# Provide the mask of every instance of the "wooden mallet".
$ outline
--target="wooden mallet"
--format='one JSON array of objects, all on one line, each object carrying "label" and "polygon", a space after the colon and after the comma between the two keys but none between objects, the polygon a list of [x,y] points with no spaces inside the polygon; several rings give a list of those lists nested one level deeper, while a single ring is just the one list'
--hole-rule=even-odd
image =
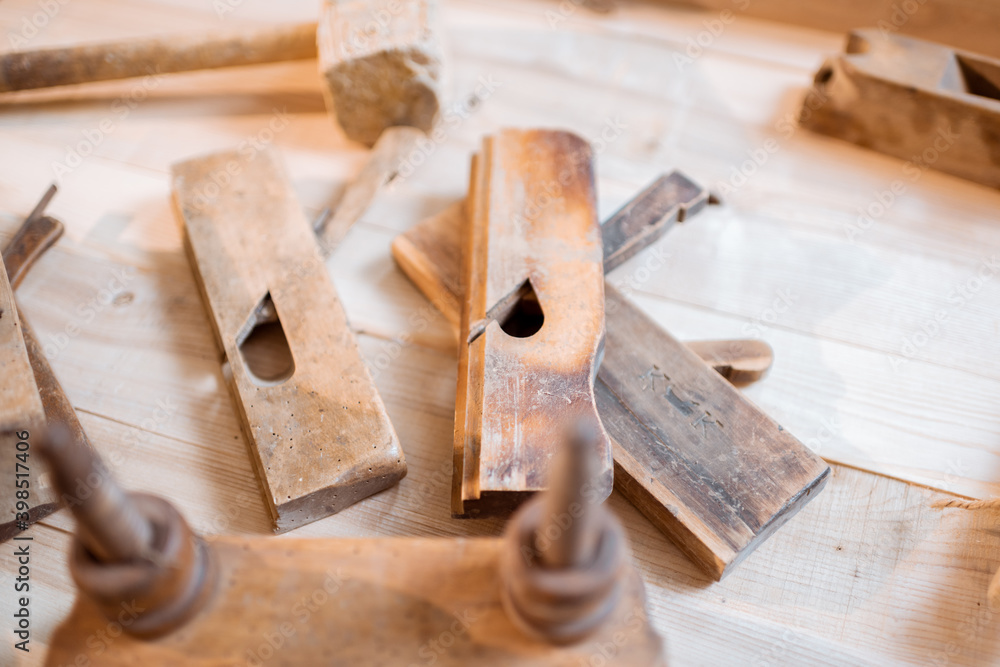
[{"label": "wooden mallet", "polygon": [[350,139],[372,146],[384,129],[397,125],[414,126],[426,132],[431,129],[440,107],[443,56],[440,48],[436,0],[378,3],[342,0],[326,0],[318,22],[236,32],[177,35],[8,53],[0,57],[0,93],[201,70],[314,58],[318,57],[325,84],[324,97],[339,126]]}]

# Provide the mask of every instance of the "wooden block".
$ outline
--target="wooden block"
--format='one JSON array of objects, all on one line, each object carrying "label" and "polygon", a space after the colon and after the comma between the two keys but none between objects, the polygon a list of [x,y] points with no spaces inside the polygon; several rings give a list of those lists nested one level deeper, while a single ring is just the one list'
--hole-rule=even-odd
[{"label": "wooden block", "polygon": [[[504,545],[500,538],[456,539],[395,538],[318,540],[295,539],[279,540],[227,536],[207,540],[218,567],[218,585],[211,600],[185,627],[160,639],[146,641],[124,634],[107,643],[99,659],[102,666],[148,665],[204,667],[235,664],[262,665],[483,665],[586,666],[609,645],[601,664],[641,667],[663,664],[663,644],[648,621],[640,576],[629,566],[624,594],[607,625],[591,638],[573,646],[557,647],[526,637],[508,618],[500,602],[499,561]],[[109,622],[90,598],[79,596],[71,613],[53,635],[46,665],[71,665],[78,655],[87,655],[95,637],[105,636]]]},{"label": "wooden block", "polygon": [[[341,305],[328,276],[313,235],[277,157],[268,150],[247,163],[234,152],[219,153],[173,166],[175,204],[184,225],[187,248],[220,346],[228,363],[230,383],[247,433],[251,459],[257,471],[278,533],[330,515],[401,480],[406,470],[400,445],[371,377],[361,357]],[[260,332],[264,338],[270,326],[287,360],[283,368],[256,367],[250,346]],[[276,324],[259,324],[276,318]]]},{"label": "wooden block", "polygon": [[604,335],[603,269],[600,230],[596,215],[589,146],[577,136],[565,132],[505,130],[484,140],[482,152],[474,159],[470,192],[470,217],[464,234],[466,298],[463,307],[456,408],[452,512],[456,516],[506,515],[535,491],[546,488],[550,461],[560,442],[552,436],[574,422],[592,423],[601,436],[595,440],[598,464],[593,493],[602,499],[612,491],[611,445],[599,424],[592,386],[602,351]]},{"label": "wooden block", "polygon": [[[392,244],[393,257],[405,274],[453,325],[456,336],[460,335],[461,304],[464,298],[460,265],[460,238],[465,218],[465,202],[457,202],[396,237]],[[673,225],[702,210],[708,199],[708,192],[677,171],[660,177],[602,224],[604,267],[606,273],[663,235]],[[750,383],[763,377],[773,362],[773,351],[764,341],[720,340],[716,341],[693,341],[686,344],[725,377],[736,384]]]},{"label": "wooden block", "polygon": [[731,383],[738,386],[752,383],[761,379],[766,374],[773,362],[773,351],[767,342],[754,339],[735,340],[688,341],[683,344]]},{"label": "wooden block", "polygon": [[371,146],[386,128],[396,125],[414,126],[426,132],[431,130],[440,110],[443,56],[439,42],[438,10],[436,0],[410,0],[399,2],[368,2],[364,0],[325,0],[317,31],[320,71],[326,82],[324,93],[338,123],[349,138]]},{"label": "wooden block", "polygon": [[887,35],[873,29],[850,32],[844,54],[827,60],[816,75],[812,91],[806,96],[799,118],[804,127],[906,160],[902,175],[910,180],[929,167],[996,188],[1000,185],[1000,59],[990,58],[909,37]]},{"label": "wooden block", "polygon": [[[12,290],[3,261],[0,259],[0,379],[0,477],[0,484],[5,491],[0,498],[0,541],[7,540],[39,517],[38,513],[45,510],[45,503],[52,501],[50,496],[43,499],[39,477],[42,472],[41,462],[32,457],[30,449],[32,438],[39,437],[45,422],[44,411],[25,345],[22,329]],[[17,493],[22,493],[23,498],[18,498]]]},{"label": "wooden block", "polygon": [[611,286],[606,286],[608,334],[605,358],[598,376],[596,391],[601,418],[614,443],[615,486],[696,563],[719,580],[824,487],[831,469],[816,455],[753,404],[719,374],[710,370],[704,361],[652,321]]},{"label": "wooden block", "polygon": [[[682,345],[606,283],[607,342],[596,386],[598,412],[612,440],[615,465],[614,484],[642,513],[709,574],[718,580],[818,493],[829,476],[829,466],[724,381],[727,375],[741,382],[762,374],[758,356],[770,361],[770,349],[745,340],[694,344],[705,359]],[[463,299],[463,290],[450,275],[448,258],[456,255],[440,248],[451,248],[462,209],[453,207],[443,214],[424,221],[393,242],[394,257],[438,308]],[[673,197],[690,189],[648,188],[605,223],[620,225],[623,230],[642,228],[625,220],[632,214],[655,217],[657,209],[668,217],[677,209],[691,211]],[[605,255],[618,253],[613,241],[628,238],[628,234],[605,234]],[[646,200],[650,192],[675,192],[670,196]],[[706,362],[713,364],[719,372],[713,372]]]}]

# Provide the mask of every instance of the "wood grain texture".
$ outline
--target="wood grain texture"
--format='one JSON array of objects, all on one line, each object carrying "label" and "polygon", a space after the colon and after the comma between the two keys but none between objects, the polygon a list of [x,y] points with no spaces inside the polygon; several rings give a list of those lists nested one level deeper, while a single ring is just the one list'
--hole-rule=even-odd
[{"label": "wood grain texture", "polygon": [[577,422],[591,424],[600,435],[594,442],[596,464],[592,494],[601,499],[611,493],[611,448],[597,415],[592,386],[604,343],[603,274],[600,229],[596,216],[590,146],[572,133],[540,130],[504,130],[484,139],[482,151],[474,159],[470,189],[470,214],[464,237],[465,301],[463,308],[455,418],[455,453],[452,513],[462,517],[508,513],[532,493],[545,488],[551,461],[561,441],[558,435]]},{"label": "wood grain texture", "polygon": [[816,74],[812,91],[806,96],[799,119],[804,127],[909,161],[902,171],[909,181],[929,167],[995,188],[1000,186],[1000,59],[991,58],[908,37],[890,35],[871,29],[850,32],[844,54],[828,59]]},{"label": "wood grain texture", "polygon": [[[244,421],[252,457],[278,532],[289,530],[337,512],[362,499],[397,483],[406,470],[400,445],[370,375],[360,355],[336,293],[325,271],[314,239],[276,155],[264,151],[247,163],[234,151],[181,163],[174,167],[175,203],[184,225],[191,259],[221,348],[229,365],[234,396]],[[293,364],[288,375],[271,379],[256,374],[240,349],[257,324],[258,314],[266,307],[276,310]],[[219,187],[220,174],[230,175],[232,181]],[[261,292],[270,296],[267,305],[259,299]]]},{"label": "wood grain texture", "polygon": [[320,69],[325,81],[324,93],[340,127],[350,139],[372,146],[386,128],[397,125],[412,126],[430,132],[442,106],[443,53],[441,48],[437,0],[411,0],[404,2],[349,0],[325,0],[317,33]]},{"label": "wood grain texture", "polygon": [[[606,625],[593,636],[574,646],[556,647],[527,637],[511,623],[501,605],[497,565],[505,543],[495,538],[453,540],[402,538],[323,540],[263,540],[259,538],[221,537],[209,541],[218,569],[219,585],[211,600],[185,627],[161,639],[146,642],[122,634],[100,656],[100,665],[209,666],[239,664],[307,665],[316,664],[390,666],[415,664],[577,666],[597,657],[603,664],[633,667],[663,665],[663,642],[649,626],[641,580],[633,568],[628,569],[624,594]],[[91,654],[94,636],[109,624],[90,600],[79,598],[70,617],[55,634],[46,664],[53,666],[72,664],[77,656]],[[602,659],[601,647],[610,644],[614,652]]]},{"label": "wood grain texture", "polygon": [[[44,411],[25,346],[22,328],[12,290],[3,261],[0,259],[0,377],[0,452],[4,458],[0,462],[0,484],[9,491],[0,500],[0,543],[20,532],[17,521],[34,522],[52,510],[44,506],[52,497],[42,498],[42,487],[40,483],[41,463],[31,456],[30,445],[32,434],[37,437],[44,426]],[[20,491],[27,491],[24,498],[16,497]],[[29,444],[19,448],[18,443],[23,441]],[[23,480],[27,481],[27,488],[23,488]]]}]

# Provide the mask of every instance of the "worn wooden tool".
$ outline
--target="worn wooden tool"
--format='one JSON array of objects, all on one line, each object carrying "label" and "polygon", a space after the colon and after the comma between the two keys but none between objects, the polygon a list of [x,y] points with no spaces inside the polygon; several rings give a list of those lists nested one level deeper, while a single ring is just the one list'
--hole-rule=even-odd
[{"label": "worn wooden tool", "polygon": [[591,420],[601,436],[594,440],[602,472],[591,491],[602,500],[612,491],[611,445],[599,424],[592,385],[602,352],[604,337],[603,271],[600,230],[596,217],[589,146],[576,135],[555,131],[504,130],[484,140],[482,152],[474,158],[470,190],[470,215],[463,242],[465,298],[462,317],[456,408],[452,513],[462,517],[507,515],[533,492],[546,488],[551,458],[560,445],[550,434],[570,422]]},{"label": "worn wooden tool", "polygon": [[[715,351],[700,344],[704,359],[669,335],[610,285],[605,284],[607,340],[596,384],[597,407],[613,443],[615,487],[696,563],[719,580],[826,485],[830,467],[744,397],[706,363],[718,363],[717,357],[730,360],[721,366],[747,369],[752,378],[754,363],[748,363],[745,348],[753,360],[755,341],[731,341]],[[451,244],[447,230],[452,228],[439,217],[424,221],[398,239],[393,248],[397,259],[429,299],[441,308],[464,298],[460,287],[449,295],[440,286],[455,285],[455,255],[442,255],[433,249]],[[685,220],[700,208],[686,206],[694,185],[664,189],[664,196],[649,196],[656,188],[647,189],[605,223],[621,230],[643,228],[628,218],[659,219],[667,229],[683,210]],[[643,239],[608,230],[604,235],[606,257],[620,254],[615,244],[633,238],[639,248]],[[689,182],[678,174],[668,178]]]},{"label": "worn wooden tool", "polygon": [[[396,483],[405,475],[404,455],[373,381],[363,361],[334,288],[330,282],[312,231],[299,207],[281,164],[273,152],[264,150],[220,188],[214,177],[241,161],[236,152],[223,152],[173,166],[175,204],[184,226],[186,245],[227,365],[226,371],[246,430],[251,455],[278,533],[329,515]],[[283,355],[270,357],[285,362],[266,366],[251,354],[256,341],[266,340],[270,333]]]},{"label": "worn wooden tool", "polygon": [[397,125],[415,126],[428,133],[432,128],[441,106],[444,55],[441,48],[437,0],[400,1],[325,0],[317,35],[321,73],[325,77],[327,102],[347,136],[371,146],[386,128]]},{"label": "worn wooden tool", "polygon": [[[460,335],[461,303],[464,299],[458,259],[461,255],[461,235],[465,217],[465,202],[457,202],[393,239],[392,252],[397,264],[453,325],[456,336]],[[707,190],[676,171],[660,177],[602,224],[605,274],[659,238],[675,224],[702,210],[709,198]],[[773,364],[773,351],[766,342],[757,340],[688,341],[687,346],[734,384],[747,384],[761,379]]]},{"label": "worn wooden tool", "polygon": [[[46,664],[53,666],[76,664],[185,666],[250,665],[532,665],[537,666],[594,664],[645,667],[665,664],[663,644],[648,621],[642,582],[631,563],[620,524],[609,513],[585,500],[583,489],[590,473],[585,453],[593,453],[592,443],[586,441],[565,447],[570,456],[555,476],[555,494],[539,497],[512,521],[504,538],[455,539],[405,538],[316,540],[233,537],[198,538],[171,504],[156,496],[123,493],[91,451],[61,440],[57,430],[42,449],[63,496],[79,500],[71,505],[79,524],[70,555],[70,571],[80,591],[72,612],[52,636]],[[80,480],[92,480],[85,497],[74,495]]]},{"label": "worn wooden tool", "polygon": [[357,222],[368,209],[381,189],[395,179],[400,162],[424,134],[421,130],[407,126],[394,126],[384,130],[374,145],[360,171],[346,188],[334,211],[315,231],[319,239],[320,249],[324,258],[332,254],[351,227]]},{"label": "worn wooden tool", "polygon": [[907,160],[902,176],[912,181],[929,167],[996,188],[1000,182],[1000,59],[991,58],[908,37],[870,29],[850,32],[844,54],[827,60],[816,74],[813,88],[805,98],[799,122],[809,129]]},{"label": "worn wooden tool", "polygon": [[[11,286],[16,289],[31,266],[63,233],[63,226],[59,221],[44,214],[44,209],[57,190],[53,184],[3,251],[3,260]],[[47,423],[61,423],[68,429],[79,446],[89,448],[90,444],[70,402],[55,376],[43,352],[43,348],[22,313],[18,310],[21,331],[36,387],[39,392]],[[4,511],[0,527],[0,541],[5,541],[21,531],[24,523],[29,525],[53,513],[59,506],[54,490],[44,483],[37,466],[32,466],[29,479],[28,518],[24,521]],[[6,469],[2,477],[6,479]]]},{"label": "worn wooden tool", "polygon": [[414,126],[426,132],[432,128],[440,108],[443,55],[440,47],[436,0],[362,2],[358,0],[327,0],[319,22],[226,33],[189,34],[8,53],[0,56],[0,92],[6,92],[138,77],[153,77],[171,73],[313,58],[318,56],[325,86],[324,95],[334,118],[350,139],[372,146],[384,129],[397,125]]},{"label": "worn wooden tool", "polygon": [[179,34],[169,36],[6,53],[0,59],[0,92],[6,92],[208,69],[312,58],[316,57],[316,23],[309,23],[227,33]]}]

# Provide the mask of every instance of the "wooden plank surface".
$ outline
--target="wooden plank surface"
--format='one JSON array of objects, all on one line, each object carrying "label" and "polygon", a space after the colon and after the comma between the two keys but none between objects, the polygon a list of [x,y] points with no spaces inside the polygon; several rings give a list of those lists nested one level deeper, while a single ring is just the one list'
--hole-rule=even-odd
[{"label": "wooden plank surface", "polygon": [[[390,191],[376,202],[327,263],[406,454],[410,474],[397,487],[297,532],[296,536],[497,535],[498,521],[459,522],[448,519],[455,370],[454,337],[449,326],[395,268],[388,247],[397,233],[465,195],[468,157],[485,134],[505,125],[565,127],[595,142],[600,218],[604,218],[655,176],[675,166],[723,194],[724,206],[702,213],[697,226],[679,227],[655,246],[668,261],[656,272],[637,255],[609,277],[646,313],[680,339],[760,337],[775,348],[776,364],[764,381],[744,391],[774,419],[827,459],[973,497],[1000,495],[1000,362],[996,353],[1000,284],[987,269],[1000,242],[1000,193],[932,171],[922,173],[883,215],[865,224],[858,214],[902,175],[902,162],[799,130],[789,123],[824,56],[841,50],[843,35],[737,18],[689,65],[674,62],[714,15],[638,3],[601,15],[578,6],[562,21],[558,2],[453,0],[441,8],[455,68],[444,138],[422,145],[404,162]],[[1,237],[6,241],[56,175],[62,187],[49,212],[67,222],[67,235],[19,288],[19,300],[95,444],[127,486],[162,494],[177,504],[197,529],[210,534],[268,532],[268,520],[219,366],[215,343],[169,207],[169,164],[252,140],[276,145],[287,159],[297,195],[310,217],[332,202],[365,161],[365,152],[330,129],[315,63],[304,62],[118,83],[0,98]],[[675,665],[786,664],[992,664],[1000,652],[996,611],[986,606],[985,589],[1000,559],[995,515],[928,509],[938,492],[839,465],[824,492],[720,584],[712,584],[616,492],[610,505],[624,520],[650,594],[651,613]],[[316,18],[319,2],[232,2],[224,13],[196,0],[125,2],[66,3],[29,38],[31,46]],[[0,643],[0,664],[39,665],[52,630],[71,607],[73,588],[62,559],[71,522],[60,512],[33,529],[33,653],[14,656],[9,636]],[[33,0],[0,3],[0,24],[9,43],[41,9]],[[14,567],[10,549],[0,551],[0,617],[10,619]],[[289,114],[282,132],[260,135],[277,113]]]}]

